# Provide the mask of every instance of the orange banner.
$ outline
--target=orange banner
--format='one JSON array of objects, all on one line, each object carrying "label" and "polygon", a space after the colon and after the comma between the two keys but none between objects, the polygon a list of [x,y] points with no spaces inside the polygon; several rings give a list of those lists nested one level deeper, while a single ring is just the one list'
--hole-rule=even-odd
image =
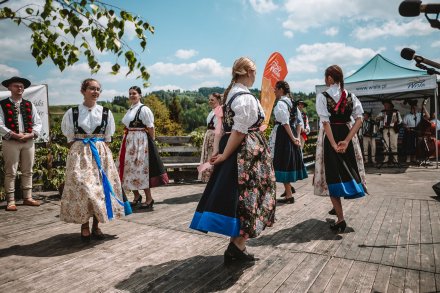
[{"label": "orange banner", "polygon": [[263,123],[266,126],[269,122],[275,99],[274,90],[276,82],[280,80],[284,80],[288,72],[286,63],[284,59],[279,52],[272,53],[267,62],[264,70],[261,91],[261,104],[265,113],[265,119]]}]

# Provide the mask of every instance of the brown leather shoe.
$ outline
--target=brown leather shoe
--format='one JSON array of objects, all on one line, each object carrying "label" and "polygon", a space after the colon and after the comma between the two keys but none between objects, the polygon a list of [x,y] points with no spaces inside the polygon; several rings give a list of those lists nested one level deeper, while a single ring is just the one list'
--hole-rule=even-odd
[{"label": "brown leather shoe", "polygon": [[23,205],[32,206],[40,206],[40,202],[31,198],[29,199],[24,199],[23,201]]},{"label": "brown leather shoe", "polygon": [[7,211],[17,211],[17,207],[16,207],[15,203],[8,203],[5,209]]}]

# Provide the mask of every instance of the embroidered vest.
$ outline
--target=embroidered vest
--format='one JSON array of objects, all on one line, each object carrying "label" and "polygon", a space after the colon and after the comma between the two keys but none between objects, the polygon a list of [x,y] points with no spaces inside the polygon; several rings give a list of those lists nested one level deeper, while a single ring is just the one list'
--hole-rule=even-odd
[{"label": "embroidered vest", "polygon": [[129,122],[129,128],[146,128],[146,124],[145,126],[142,121],[139,117],[141,112],[142,107],[146,106],[145,105],[141,105],[137,111],[135,116],[133,120]]},{"label": "embroidered vest", "polygon": [[[233,118],[235,115],[234,111],[231,108],[232,102],[239,96],[244,94],[248,94],[252,95],[251,93],[247,92],[239,92],[235,94],[234,94],[229,101],[229,102],[224,105],[223,106],[224,117],[223,122],[223,128],[225,132],[231,132],[232,128],[234,124]],[[249,131],[253,131],[253,129],[257,128],[261,125],[264,120],[264,116],[262,115],[259,106],[258,109],[258,118],[256,122],[249,128]],[[258,101],[256,97],[254,95],[254,98]]]},{"label": "embroidered vest", "polygon": [[[108,123],[108,119],[109,109],[105,107],[103,107],[102,117],[100,125],[96,127],[92,134],[105,134],[105,131]],[[86,133],[79,125],[78,127],[79,108],[77,107],[73,107],[72,110],[73,117],[74,131],[75,134],[86,134]]]},{"label": "embroidered vest", "polygon": [[19,125],[18,121],[19,113],[21,113],[22,121],[25,133],[32,133],[33,129],[33,122],[32,109],[33,105],[30,101],[23,99],[20,104],[19,110],[14,106],[16,105],[7,98],[0,101],[0,104],[4,114],[4,120],[5,126],[15,133],[19,133]]},{"label": "embroidered vest", "polygon": [[347,101],[344,111],[340,107],[336,112],[335,110],[336,104],[337,104],[330,95],[326,92],[322,92],[322,94],[326,97],[327,103],[327,109],[330,114],[329,121],[330,119],[330,123],[347,123],[351,121],[350,117],[352,113],[353,109],[353,102],[351,93],[348,93],[347,97]]}]

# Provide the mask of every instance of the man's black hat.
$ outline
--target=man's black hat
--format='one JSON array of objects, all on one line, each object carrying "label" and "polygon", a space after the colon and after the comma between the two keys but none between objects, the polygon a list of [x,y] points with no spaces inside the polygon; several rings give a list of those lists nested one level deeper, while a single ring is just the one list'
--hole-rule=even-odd
[{"label": "man's black hat", "polygon": [[31,84],[31,82],[27,79],[15,76],[11,78],[6,80],[2,81],[2,85],[7,88],[11,83],[18,82],[23,84],[24,86],[24,88],[28,88]]}]

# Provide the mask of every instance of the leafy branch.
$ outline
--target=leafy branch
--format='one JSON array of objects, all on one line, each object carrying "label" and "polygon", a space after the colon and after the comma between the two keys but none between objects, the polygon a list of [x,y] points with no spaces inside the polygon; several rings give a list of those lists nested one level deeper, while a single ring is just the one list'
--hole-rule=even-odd
[{"label": "leafy branch", "polygon": [[29,4],[14,10],[7,6],[8,0],[0,1],[0,20],[8,19],[31,30],[32,54],[39,66],[49,58],[62,72],[66,67],[71,66],[79,61],[81,56],[85,56],[91,73],[97,73],[101,68],[95,51],[109,51],[117,56],[116,61],[112,66],[111,74],[119,74],[121,67],[118,61],[122,57],[129,68],[127,75],[139,71],[137,78],[141,78],[144,82],[144,86],[148,85],[149,74],[140,59],[140,55],[125,41],[126,33],[125,29],[127,25],[134,25],[137,41],[143,52],[147,45],[147,37],[149,33],[154,34],[154,27],[137,15],[101,1],[95,0],[45,0],[43,5]]}]

